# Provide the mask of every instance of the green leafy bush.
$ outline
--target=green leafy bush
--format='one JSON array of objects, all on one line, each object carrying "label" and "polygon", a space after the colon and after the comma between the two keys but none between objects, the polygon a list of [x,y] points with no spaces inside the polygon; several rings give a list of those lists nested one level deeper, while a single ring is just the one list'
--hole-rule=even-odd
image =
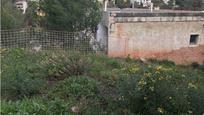
[{"label": "green leafy bush", "polygon": [[105,56],[96,56],[92,55],[91,57],[90,55],[92,62],[91,67],[88,68],[88,74],[91,76],[95,77],[99,77],[100,76],[100,72],[102,71],[106,71],[108,68],[106,66],[106,61],[109,59]]},{"label": "green leafy bush", "polygon": [[2,57],[2,66],[1,81],[2,79],[1,90],[2,96],[3,98],[12,99],[20,99],[24,97],[25,96],[30,96],[41,93],[42,89],[43,90],[45,79],[44,81],[45,72],[43,68],[39,63],[40,58],[39,55],[30,53],[31,52],[27,52],[21,49],[13,49],[15,50],[6,51],[2,54],[1,59]]},{"label": "green leafy bush", "polygon": [[77,98],[75,99],[84,98],[94,98],[98,96],[99,90],[97,86],[97,82],[94,80],[90,78],[83,76],[72,76],[70,77],[65,79],[56,84],[56,85],[52,91],[50,92],[51,94],[52,95],[66,99],[67,98]]},{"label": "green leafy bush", "polygon": [[199,81],[199,75],[196,73],[188,72],[180,70],[176,70],[174,69],[161,66],[150,66],[143,68],[143,73],[137,72],[139,73],[129,74],[120,78],[117,84],[120,96],[118,100],[123,109],[126,109],[125,113],[144,114],[149,114],[153,115],[164,114],[202,114],[204,109],[203,102],[204,97],[201,85]]},{"label": "green leafy bush", "polygon": [[94,79],[96,79],[101,82],[109,85],[113,85],[114,84],[117,77],[120,69],[122,66],[122,65],[119,59],[116,59],[110,58],[104,55],[89,55],[91,59],[91,63],[89,67],[87,67],[87,70],[86,75]]},{"label": "green leafy bush", "polygon": [[1,109],[1,114],[6,114],[4,115],[9,114],[30,114],[43,113],[44,110],[46,106],[41,99],[35,99],[31,100],[29,99],[25,99],[21,101],[11,102],[13,101],[1,101],[2,106]]},{"label": "green leafy bush", "polygon": [[116,7],[121,8],[129,8],[131,6],[130,1],[131,0],[125,0],[127,1],[121,0],[117,0],[115,1],[116,3]]},{"label": "green leafy bush", "polygon": [[[11,0],[2,0],[1,3],[2,4],[1,11],[1,29],[13,29],[20,28],[24,27],[24,20],[25,16],[13,5],[13,1]],[[1,37],[1,41],[3,41],[2,38],[4,37]]]},{"label": "green leafy bush", "polygon": [[147,60],[153,64],[156,64],[161,65],[167,67],[175,67],[175,63],[173,61],[165,60],[164,60],[151,59]]},{"label": "green leafy bush", "polygon": [[108,66],[112,67],[113,68],[120,68],[120,63],[115,59],[108,59],[106,62]]},{"label": "green leafy bush", "polygon": [[56,98],[57,99],[49,100],[49,101],[42,98],[37,98],[27,99],[28,98],[14,102],[10,101],[4,101],[6,100],[1,101],[1,114],[4,115],[14,115],[12,114],[21,115],[35,115],[33,114],[40,115],[59,115],[72,114],[71,109],[72,102],[67,102],[67,101]]},{"label": "green leafy bush", "polygon": [[[100,101],[101,99],[99,94],[100,94],[98,87],[98,83],[93,79],[85,76],[71,76],[68,78],[64,79],[64,80],[57,83],[56,86],[52,87],[51,91],[48,94],[48,98],[50,98],[52,99],[56,97],[74,102],[74,105],[72,105],[78,109],[78,113],[86,113],[88,108],[91,109],[94,107],[99,108],[100,108]],[[98,109],[97,111],[94,112],[98,112]]]}]

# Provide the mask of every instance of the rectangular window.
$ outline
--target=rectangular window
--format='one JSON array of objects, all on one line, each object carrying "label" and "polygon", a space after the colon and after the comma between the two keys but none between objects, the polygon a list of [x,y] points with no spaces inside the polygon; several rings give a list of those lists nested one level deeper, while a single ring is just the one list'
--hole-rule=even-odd
[{"label": "rectangular window", "polygon": [[199,35],[198,34],[194,34],[190,36],[190,45],[196,45],[198,42]]}]

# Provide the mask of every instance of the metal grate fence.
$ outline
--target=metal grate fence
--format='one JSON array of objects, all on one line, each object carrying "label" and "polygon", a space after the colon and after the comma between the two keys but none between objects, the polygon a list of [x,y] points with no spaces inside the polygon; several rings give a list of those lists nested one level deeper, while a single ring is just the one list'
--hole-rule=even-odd
[{"label": "metal grate fence", "polygon": [[77,51],[90,52],[94,52],[103,51],[103,50],[93,45],[96,43],[93,43],[93,36],[89,36],[89,37],[85,34],[81,32],[72,32],[60,31],[48,30],[44,30],[36,28],[22,28],[24,29],[6,30],[1,30],[1,48],[8,48],[6,49],[15,48],[23,48],[31,50],[64,50]]}]

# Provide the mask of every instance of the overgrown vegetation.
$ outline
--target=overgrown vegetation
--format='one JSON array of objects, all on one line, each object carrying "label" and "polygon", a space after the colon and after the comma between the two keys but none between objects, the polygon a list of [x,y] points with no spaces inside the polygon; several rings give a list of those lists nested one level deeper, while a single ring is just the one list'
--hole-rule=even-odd
[{"label": "overgrown vegetation", "polygon": [[[169,9],[186,10],[204,10],[204,4],[203,0],[169,0],[168,2],[164,2],[164,0],[151,0],[151,1],[154,5],[154,7],[160,7],[162,9]],[[127,0],[115,0],[115,5],[116,7],[121,8],[128,8],[132,7],[133,3],[133,1]],[[139,3],[135,1],[134,5],[135,5],[136,8],[144,8],[143,5],[144,4],[137,4]],[[114,6],[111,2],[109,4],[110,6]]]},{"label": "overgrown vegetation", "polygon": [[42,65],[40,65],[40,61],[42,57],[41,58],[39,54],[33,54],[29,52],[20,49],[17,50],[7,51],[2,54],[1,57],[1,69],[2,67],[1,74],[1,81],[2,79],[1,90],[2,98],[15,99],[21,99],[25,97],[29,97],[35,95],[40,94],[44,87],[45,81],[46,72]]},{"label": "overgrown vegetation", "polygon": [[129,4],[131,4],[130,0],[125,0],[127,1],[123,0],[116,0],[115,3],[116,7],[121,8],[128,8],[132,5]]},{"label": "overgrown vegetation", "polygon": [[130,58],[124,59],[115,59],[109,58],[103,55],[72,53],[63,51],[57,52],[41,51],[43,52],[32,52],[21,49],[17,49],[9,50],[1,49],[2,68],[1,73],[2,86],[1,113],[2,115],[13,114],[30,114],[47,115],[66,114],[104,115],[109,114],[116,115],[121,114],[134,115],[157,115],[161,114],[170,115],[192,115],[190,114],[201,115],[204,113],[204,72],[202,68],[187,66],[176,66],[173,62],[167,61],[149,60],[145,63]]},{"label": "overgrown vegetation", "polygon": [[202,0],[184,0],[186,1],[180,0],[175,0],[176,6],[177,4],[179,9],[188,10],[204,10],[204,1]]},{"label": "overgrown vegetation", "polygon": [[44,0],[41,6],[44,12],[46,13],[45,18],[45,27],[49,29],[72,31],[78,31],[91,30],[95,31],[95,29],[100,19],[100,15],[99,4],[97,0],[53,0]]},{"label": "overgrown vegetation", "polygon": [[96,28],[100,20],[100,5],[98,1],[99,0],[48,0],[30,1],[32,0],[27,1],[28,5],[28,7],[24,15],[20,10],[16,8],[15,2],[17,1],[13,0],[2,0],[1,2],[2,4],[1,11],[1,27],[4,29],[10,29],[28,27],[37,27],[45,29],[57,30],[73,32],[86,31],[92,32],[96,32]]},{"label": "overgrown vegetation", "polygon": [[17,10],[17,9],[13,3],[12,0],[1,0],[1,28],[4,29],[11,29],[20,28],[24,26],[23,21],[24,21],[24,17],[22,13],[21,15],[21,12]]}]

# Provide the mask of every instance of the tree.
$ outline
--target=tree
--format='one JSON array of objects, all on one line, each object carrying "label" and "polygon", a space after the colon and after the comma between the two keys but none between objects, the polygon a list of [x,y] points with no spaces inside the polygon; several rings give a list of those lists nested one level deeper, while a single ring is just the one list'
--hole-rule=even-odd
[{"label": "tree", "polygon": [[116,0],[115,3],[118,8],[127,8],[131,6],[130,0]]},{"label": "tree", "polygon": [[162,4],[161,8],[164,9],[175,9],[176,7],[175,0],[169,0],[167,3],[166,5],[166,3]]},{"label": "tree", "polygon": [[154,6],[159,7],[163,7],[165,4],[163,0],[152,0],[152,4],[153,2]]},{"label": "tree", "polygon": [[162,8],[165,8],[170,9],[175,8],[185,10],[204,10],[204,1],[202,0],[171,0],[167,3],[169,4],[166,4],[162,1],[164,0],[152,0],[152,1],[154,4],[154,6],[158,6]]},{"label": "tree", "polygon": [[14,5],[13,1],[11,0],[1,0],[1,28],[3,29],[7,29],[18,28],[23,27],[24,23],[24,17],[22,13],[18,10],[17,9]]},{"label": "tree", "polygon": [[28,6],[29,6],[26,11],[25,16],[25,18],[26,26],[37,27],[41,26],[40,25],[39,22],[40,24],[39,18],[41,18],[37,16],[38,2],[34,1],[28,1]]},{"label": "tree", "polygon": [[180,9],[187,10],[204,10],[203,7],[204,3],[203,5],[203,0],[184,0],[186,1],[182,0],[176,0],[176,4],[178,5]]},{"label": "tree", "polygon": [[74,31],[91,30],[93,31],[96,30],[97,25],[100,19],[100,12],[98,0],[44,0],[41,7],[44,12],[46,13],[45,18],[45,27],[49,29],[62,30],[70,31]]}]

